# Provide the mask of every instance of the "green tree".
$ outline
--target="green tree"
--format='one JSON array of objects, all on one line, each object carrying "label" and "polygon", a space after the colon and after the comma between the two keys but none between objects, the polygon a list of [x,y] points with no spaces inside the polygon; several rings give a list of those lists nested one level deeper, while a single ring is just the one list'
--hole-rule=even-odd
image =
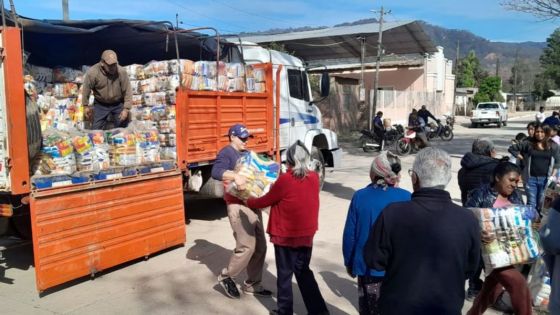
[{"label": "green tree", "polygon": [[479,88],[478,93],[474,96],[473,100],[475,104],[482,102],[494,101],[503,102],[504,100],[500,92],[501,86],[501,78],[494,76],[489,76],[482,81]]},{"label": "green tree", "polygon": [[544,50],[540,58],[541,65],[544,70],[544,77],[552,80],[555,84],[555,86],[560,86],[560,28],[557,28],[550,36],[547,40],[547,46]]},{"label": "green tree", "polygon": [[478,58],[476,56],[475,52],[471,50],[467,56],[459,61],[456,77],[458,87],[478,87],[480,84],[488,75],[483,69]]},{"label": "green tree", "polygon": [[532,94],[534,95],[536,100],[545,100],[549,97],[555,94],[549,90],[554,89],[554,83],[551,79],[547,78],[545,74],[541,73],[536,75]]},{"label": "green tree", "polygon": [[529,67],[526,63],[522,61],[518,61],[511,69],[511,75],[507,82],[508,91],[513,92],[526,92],[530,90],[530,88],[527,83],[531,80],[529,80],[528,76],[531,75]]}]

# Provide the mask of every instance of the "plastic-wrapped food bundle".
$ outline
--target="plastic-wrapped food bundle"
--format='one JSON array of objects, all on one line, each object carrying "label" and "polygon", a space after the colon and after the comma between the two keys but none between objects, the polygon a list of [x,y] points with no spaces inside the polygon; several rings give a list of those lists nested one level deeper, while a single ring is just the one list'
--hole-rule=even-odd
[{"label": "plastic-wrapped food bundle", "polygon": [[226,65],[227,69],[227,77],[230,78],[241,78],[245,76],[245,67],[243,64],[239,63],[229,63]]},{"label": "plastic-wrapped food bundle", "polygon": [[142,80],[146,78],[144,72],[144,66],[139,64],[133,64],[131,65],[125,66],[125,70],[127,71],[128,75],[131,80]]},{"label": "plastic-wrapped food bundle", "polygon": [[256,82],[265,82],[266,80],[265,68],[257,68],[253,67],[253,78],[254,78]]},{"label": "plastic-wrapped food bundle", "polygon": [[142,80],[130,80],[130,82],[132,93],[133,95],[137,95],[142,93],[141,86],[141,84]]},{"label": "plastic-wrapped food bundle", "polygon": [[169,61],[152,61],[150,62],[144,66],[144,71],[145,77],[160,76],[164,76],[169,75],[170,71],[169,66]]},{"label": "plastic-wrapped food bundle", "polygon": [[216,80],[208,77],[200,76],[195,76],[192,81],[191,88],[193,90],[203,90],[216,91],[217,87]]},{"label": "plastic-wrapped food bundle", "polygon": [[541,251],[538,240],[538,234],[532,229],[532,221],[536,219],[538,215],[533,207],[527,206],[519,206],[516,205],[503,208],[471,208],[479,222],[482,230],[494,235],[496,239],[488,244],[482,244],[482,253],[486,274],[490,273],[493,269],[518,264],[526,263],[535,259],[540,255]]},{"label": "plastic-wrapped food bundle", "polygon": [[[181,73],[186,74],[190,74],[190,75],[194,74],[194,62],[190,60],[186,59],[180,59],[180,65]],[[178,70],[177,65],[179,64],[177,60],[173,59],[174,60],[169,60],[169,68],[171,73],[173,74],[177,74]]]},{"label": "plastic-wrapped food bundle", "polygon": [[194,63],[194,72],[195,76],[211,77],[215,77],[217,72],[217,63],[214,61],[198,61]]},{"label": "plastic-wrapped food bundle", "polygon": [[238,191],[235,187],[235,183],[231,182],[227,189],[229,193],[243,200],[245,200],[251,197],[262,197],[269,189],[271,184],[275,182],[279,175],[280,167],[278,163],[268,160],[262,158],[252,151],[239,158],[235,171],[239,174],[247,178],[246,190]]},{"label": "plastic-wrapped food bundle", "polygon": [[50,83],[54,82],[53,81],[53,70],[49,68],[37,66],[32,65],[30,68],[30,73],[33,77],[35,81]]},{"label": "plastic-wrapped food bundle", "polygon": [[75,83],[55,83],[53,87],[53,95],[58,98],[64,98],[77,97],[79,89],[77,84]]},{"label": "plastic-wrapped food bundle", "polygon": [[549,273],[544,262],[543,258],[539,258],[532,266],[528,278],[529,291],[530,290],[534,308],[540,311],[546,311],[548,308],[551,290],[551,281]]},{"label": "plastic-wrapped food bundle", "polygon": [[155,92],[153,93],[144,93],[143,96],[143,104],[147,106],[154,106],[159,105],[166,104],[167,97],[167,93],[165,92]]},{"label": "plastic-wrapped food bundle", "polygon": [[266,87],[265,83],[259,82],[257,83],[255,83],[254,90],[255,93],[262,93],[266,92]]},{"label": "plastic-wrapped food bundle", "polygon": [[136,142],[137,160],[137,164],[142,164],[158,162],[160,161],[160,148],[159,135],[156,129],[151,130],[143,131],[136,131]]},{"label": "plastic-wrapped food bundle", "polygon": [[164,160],[176,160],[177,158],[176,147],[174,146],[172,147],[162,147],[161,150],[161,159]]},{"label": "plastic-wrapped food bundle", "polygon": [[[78,91],[78,94],[76,102],[79,104],[82,104],[82,98],[83,94],[82,91],[82,87],[80,84],[80,87]],[[93,94],[90,94],[88,101],[88,106],[92,106],[94,102],[94,98]]]},{"label": "plastic-wrapped food bundle", "polygon": [[137,95],[132,95],[132,101],[131,99],[132,106],[142,106],[143,102],[143,95],[139,94]]},{"label": "plastic-wrapped food bundle", "polygon": [[72,143],[69,139],[69,134],[50,128],[43,133],[43,145],[42,152],[47,155],[52,159],[52,165],[53,167],[50,174],[70,174],[76,171],[76,165]]},{"label": "plastic-wrapped food bundle", "polygon": [[170,119],[175,119],[176,117],[176,109],[175,105],[171,105],[167,106],[167,118]]},{"label": "plastic-wrapped food bundle", "polygon": [[245,91],[245,80],[242,78],[230,78],[228,82],[228,88],[227,90],[231,92],[241,92]]},{"label": "plastic-wrapped food bundle", "polygon": [[176,145],[176,137],[175,133],[160,133],[159,136],[159,141],[162,147],[175,147]]},{"label": "plastic-wrapped food bundle", "polygon": [[45,112],[52,108],[56,108],[57,100],[54,96],[50,96],[39,94],[37,100],[37,104],[42,111]]},{"label": "plastic-wrapped food bundle", "polygon": [[170,119],[170,120],[165,119],[163,120],[158,121],[158,128],[161,134],[162,133],[175,133],[176,131],[176,123],[174,119]]},{"label": "plastic-wrapped food bundle", "polygon": [[58,83],[83,83],[84,74],[82,71],[74,69],[67,67],[55,67],[53,70],[53,82]]},{"label": "plastic-wrapped food bundle", "polygon": [[256,83],[254,79],[255,78],[249,78],[249,76],[246,80],[246,88],[247,92],[254,93],[255,91],[255,87]]},{"label": "plastic-wrapped food bundle", "polygon": [[136,143],[136,137],[134,133],[128,128],[125,129],[120,128],[114,129],[107,132],[107,138],[110,148],[111,164],[117,166],[131,166],[137,164]]},{"label": "plastic-wrapped food bundle", "polygon": [[76,156],[77,167],[78,171],[94,171],[94,162],[95,158],[94,153],[94,147],[92,142],[88,135],[82,134],[77,134],[72,137],[72,143]]},{"label": "plastic-wrapped food bundle", "polygon": [[151,108],[150,109],[150,114],[151,120],[156,121],[156,122],[159,121],[163,119],[167,119],[167,106],[163,105],[159,105]]}]

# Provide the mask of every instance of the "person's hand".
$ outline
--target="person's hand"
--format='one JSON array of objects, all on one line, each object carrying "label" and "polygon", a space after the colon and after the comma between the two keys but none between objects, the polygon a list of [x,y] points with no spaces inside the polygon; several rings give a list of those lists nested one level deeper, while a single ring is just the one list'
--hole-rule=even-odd
[{"label": "person's hand", "polygon": [[122,110],[119,116],[119,121],[121,122],[125,121],[128,117],[129,113],[129,110],[125,108],[125,109]]},{"label": "person's hand", "polygon": [[85,106],[84,108],[84,112],[85,120],[90,120],[92,116],[93,112],[92,108],[89,106]]},{"label": "person's hand", "polygon": [[348,266],[346,266],[346,270],[347,274],[352,278],[355,278],[356,277],[353,273],[352,267]]},{"label": "person's hand", "polygon": [[246,189],[246,179],[244,176],[237,174],[235,174],[234,183],[235,181],[236,188],[238,191],[242,191]]},{"label": "person's hand", "polygon": [[523,157],[520,153],[518,156],[517,154],[517,159],[522,160],[523,160]]},{"label": "person's hand", "polygon": [[550,177],[549,175],[548,181],[551,182],[555,182],[557,181],[557,177],[553,175],[551,175]]},{"label": "person's hand", "polygon": [[485,230],[484,229],[481,233],[481,237],[482,243],[486,244],[486,245],[492,242],[496,239],[495,234],[489,232]]}]

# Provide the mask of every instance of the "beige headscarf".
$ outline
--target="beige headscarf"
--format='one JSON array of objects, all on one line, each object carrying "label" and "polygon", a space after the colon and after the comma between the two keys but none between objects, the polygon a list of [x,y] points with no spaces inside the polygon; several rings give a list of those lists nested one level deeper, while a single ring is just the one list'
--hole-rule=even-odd
[{"label": "beige headscarf", "polygon": [[383,151],[377,156],[373,160],[370,169],[370,176],[373,184],[379,186],[385,187],[390,186],[398,186],[400,175],[393,172],[391,165],[396,163],[401,164],[399,157],[392,153],[388,151]]}]

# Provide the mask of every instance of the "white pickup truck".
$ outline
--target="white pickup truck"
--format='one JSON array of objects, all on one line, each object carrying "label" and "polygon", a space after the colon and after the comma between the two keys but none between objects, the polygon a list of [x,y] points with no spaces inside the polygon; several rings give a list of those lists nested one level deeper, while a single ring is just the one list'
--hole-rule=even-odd
[{"label": "white pickup truck", "polygon": [[497,127],[506,126],[508,118],[507,106],[505,103],[493,102],[484,102],[482,103],[478,103],[475,109],[472,114],[471,123],[471,127],[475,128],[487,124],[497,124]]}]

